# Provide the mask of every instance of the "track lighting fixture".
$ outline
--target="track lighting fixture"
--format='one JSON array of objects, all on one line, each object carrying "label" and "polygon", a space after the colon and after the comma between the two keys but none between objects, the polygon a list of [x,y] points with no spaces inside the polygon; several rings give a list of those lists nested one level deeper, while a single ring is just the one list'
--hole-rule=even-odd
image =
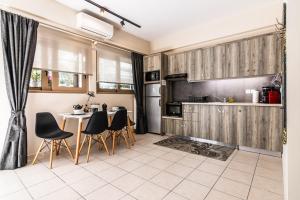
[{"label": "track lighting fixture", "polygon": [[102,15],[103,17],[102,12],[104,15],[104,12],[106,12],[117,17],[122,20],[120,23],[122,26],[122,28],[125,24],[125,21],[139,28],[141,28],[141,26],[126,18],[122,16],[121,16],[118,14],[100,5],[91,0],[83,0],[99,8],[100,10],[101,17]]},{"label": "track lighting fixture", "polygon": [[125,23],[123,19],[122,21],[120,21],[121,26],[124,27]]}]

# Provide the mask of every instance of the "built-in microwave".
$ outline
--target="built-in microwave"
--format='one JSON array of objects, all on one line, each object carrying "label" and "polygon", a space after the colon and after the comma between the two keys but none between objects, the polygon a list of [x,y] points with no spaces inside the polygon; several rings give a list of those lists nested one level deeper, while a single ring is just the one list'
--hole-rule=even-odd
[{"label": "built-in microwave", "polygon": [[167,116],[173,116],[182,117],[182,103],[180,102],[173,102],[169,103],[166,103],[166,112]]},{"label": "built-in microwave", "polygon": [[146,72],[145,75],[145,81],[147,82],[156,81],[160,81],[160,71],[158,70],[156,71]]}]

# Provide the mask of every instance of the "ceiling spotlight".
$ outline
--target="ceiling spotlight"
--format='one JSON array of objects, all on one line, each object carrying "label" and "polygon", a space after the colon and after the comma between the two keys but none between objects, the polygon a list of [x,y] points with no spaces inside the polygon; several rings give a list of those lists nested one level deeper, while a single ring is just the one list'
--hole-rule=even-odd
[{"label": "ceiling spotlight", "polygon": [[105,11],[102,7],[100,10],[100,15],[103,16],[104,16]]},{"label": "ceiling spotlight", "polygon": [[125,23],[123,19],[120,23],[122,27],[126,24]]}]

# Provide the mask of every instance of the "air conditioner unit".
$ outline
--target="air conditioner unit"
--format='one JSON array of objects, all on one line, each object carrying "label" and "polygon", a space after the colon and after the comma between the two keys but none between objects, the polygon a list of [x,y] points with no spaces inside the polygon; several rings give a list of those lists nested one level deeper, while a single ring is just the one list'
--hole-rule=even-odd
[{"label": "air conditioner unit", "polygon": [[113,35],[113,27],[112,25],[100,20],[85,13],[81,12],[80,11],[77,15],[77,27],[84,31],[94,35],[99,36],[105,39],[111,39]]}]

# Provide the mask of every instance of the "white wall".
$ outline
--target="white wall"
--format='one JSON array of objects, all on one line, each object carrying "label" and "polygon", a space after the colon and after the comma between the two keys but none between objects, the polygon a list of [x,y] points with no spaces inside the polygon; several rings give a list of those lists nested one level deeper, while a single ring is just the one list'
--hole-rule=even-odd
[{"label": "white wall", "polygon": [[299,21],[300,17],[300,0],[288,0],[287,5],[287,118],[287,126],[288,140],[287,144],[288,174],[288,200],[300,200],[300,133],[300,108],[299,104],[300,100],[300,95],[299,91],[300,81],[299,77],[300,73],[300,25]]},{"label": "white wall", "polygon": [[255,30],[264,27],[276,24],[276,17],[281,21],[282,5],[279,1],[274,1],[274,3],[265,7],[260,7],[249,10],[243,10],[243,12],[234,10],[232,16],[224,16],[223,18],[219,18],[213,21],[209,21],[205,24],[201,24],[180,30],[166,35],[154,41],[151,41],[151,48],[152,52],[155,52],[183,47],[216,39],[242,33],[249,31]]}]

